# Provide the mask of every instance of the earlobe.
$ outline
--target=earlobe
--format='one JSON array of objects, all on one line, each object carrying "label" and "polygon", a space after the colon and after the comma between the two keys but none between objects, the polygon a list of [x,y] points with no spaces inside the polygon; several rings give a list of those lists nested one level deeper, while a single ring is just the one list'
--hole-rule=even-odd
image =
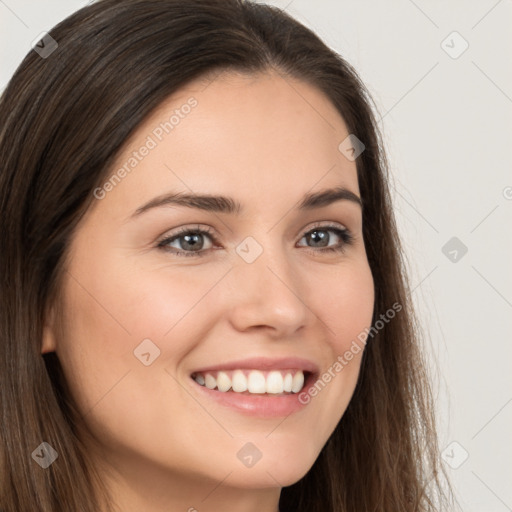
[{"label": "earlobe", "polygon": [[43,327],[43,332],[41,348],[41,354],[49,353],[55,351],[56,347],[55,338],[52,329],[47,326]]},{"label": "earlobe", "polygon": [[41,345],[41,354],[53,352],[56,350],[56,341],[54,325],[54,310],[55,309],[51,308],[44,325],[43,329]]}]

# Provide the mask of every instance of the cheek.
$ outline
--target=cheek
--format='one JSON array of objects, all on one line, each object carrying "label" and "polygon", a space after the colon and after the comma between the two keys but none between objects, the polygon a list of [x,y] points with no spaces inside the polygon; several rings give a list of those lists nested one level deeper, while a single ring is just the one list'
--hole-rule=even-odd
[{"label": "cheek", "polygon": [[[96,279],[97,275],[93,272],[81,274],[76,268],[69,273],[74,277],[68,279],[63,289],[63,304],[60,330],[58,337],[56,352],[60,361],[68,384],[81,412],[85,414],[103,399],[107,390],[113,387],[126,370],[130,358],[132,339],[129,327],[119,310],[120,302],[114,303],[108,298],[108,281]],[[118,297],[124,297],[121,291]]]},{"label": "cheek", "polygon": [[[149,370],[172,368],[209,332],[209,317],[204,307],[206,294],[224,274],[223,269],[206,272],[197,271],[183,272],[160,268],[142,270],[119,261],[109,263],[108,259],[104,259],[97,265],[76,259],[64,287],[63,327],[57,350],[67,379],[82,411],[86,411],[97,404],[128,370],[132,372],[131,379],[140,373],[140,394],[154,393],[154,385],[148,377]],[[151,365],[145,366],[143,360],[149,350]],[[135,389],[130,391],[131,396],[138,393]]]},{"label": "cheek", "polygon": [[359,373],[361,360],[365,346],[365,334],[371,325],[374,306],[374,283],[370,268],[366,260],[361,260],[341,273],[326,305],[326,322],[330,327],[330,343],[334,354],[324,381],[333,382],[333,387],[338,390],[338,396],[342,395],[346,407],[355,387]]},{"label": "cheek", "polygon": [[322,276],[317,276],[317,285],[310,284],[310,302],[324,323],[331,347],[337,354],[341,354],[349,348],[352,341],[358,337],[371,323],[374,305],[374,284],[370,268],[366,260],[362,260],[340,265],[336,272],[330,271]]},{"label": "cheek", "polygon": [[[308,304],[316,312],[324,328],[325,338],[329,349],[318,379],[308,388],[301,393],[301,402],[316,406],[314,428],[320,440],[328,438],[341,418],[347,407],[353,394],[359,374],[361,361],[364,350],[364,335],[371,324],[374,305],[374,285],[371,271],[367,262],[362,260],[340,265],[335,273],[331,268],[329,277],[316,275],[317,287],[309,286],[311,291]],[[324,286],[318,286],[322,281]]]},{"label": "cheek", "polygon": [[[170,446],[179,446],[187,429],[185,410],[195,410],[182,386],[172,377],[176,365],[207,330],[194,314],[194,307],[205,293],[206,281],[211,281],[206,290],[220,278],[214,274],[195,283],[176,271],[170,280],[162,269],[152,272],[107,265],[103,260],[101,266],[80,266],[76,260],[63,290],[64,306],[61,331],[57,344],[57,353],[72,395],[85,421],[99,439],[107,440],[111,447],[129,448],[149,453],[156,458],[162,447],[159,443],[165,430]],[[150,365],[144,365],[144,357],[138,348],[144,340],[151,340],[152,345],[146,343],[144,351],[150,353]],[[185,465],[185,455],[176,449],[172,460]],[[207,424],[208,420],[201,409],[197,407],[196,415]],[[141,432],[147,432],[147,438],[140,438]]]},{"label": "cheek", "polygon": [[[127,328],[134,343],[143,339],[166,340],[173,337],[173,333],[182,329],[182,325],[187,324],[200,308],[205,297],[223,275],[225,269],[214,268],[202,269],[198,266],[189,268],[166,267],[160,263],[143,269],[136,266],[127,264],[122,268],[115,262],[111,265],[112,273],[108,276],[109,282],[108,288],[102,285],[105,301],[112,305],[112,310]],[[173,343],[173,349],[180,348]],[[194,324],[197,325],[197,317]]]}]

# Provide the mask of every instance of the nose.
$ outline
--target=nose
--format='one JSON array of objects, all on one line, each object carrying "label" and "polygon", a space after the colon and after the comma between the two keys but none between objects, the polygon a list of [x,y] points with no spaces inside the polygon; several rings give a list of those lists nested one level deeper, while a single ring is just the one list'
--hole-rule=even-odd
[{"label": "nose", "polygon": [[289,337],[307,324],[314,315],[307,305],[307,292],[305,288],[305,281],[301,281],[300,275],[292,269],[284,251],[273,251],[266,250],[253,262],[249,263],[240,258],[235,262],[235,267],[231,273],[232,285],[232,295],[228,305],[230,321],[235,328],[240,331],[246,331],[254,329],[266,329],[269,335],[276,338]]}]

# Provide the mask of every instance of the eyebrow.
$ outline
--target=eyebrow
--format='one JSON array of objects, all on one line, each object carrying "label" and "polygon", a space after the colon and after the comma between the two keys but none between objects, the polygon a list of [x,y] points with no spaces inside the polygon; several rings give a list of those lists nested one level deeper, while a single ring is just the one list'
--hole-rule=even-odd
[{"label": "eyebrow", "polygon": [[[173,205],[198,209],[211,212],[240,215],[243,211],[243,205],[232,198],[223,196],[204,194],[174,193],[169,193],[155,198],[137,209],[130,217],[136,217],[147,211],[155,208]],[[343,187],[337,187],[313,193],[309,193],[304,196],[297,208],[300,211],[306,211],[327,206],[336,202],[343,200],[358,204],[362,208],[362,201],[360,197],[353,192]]]}]

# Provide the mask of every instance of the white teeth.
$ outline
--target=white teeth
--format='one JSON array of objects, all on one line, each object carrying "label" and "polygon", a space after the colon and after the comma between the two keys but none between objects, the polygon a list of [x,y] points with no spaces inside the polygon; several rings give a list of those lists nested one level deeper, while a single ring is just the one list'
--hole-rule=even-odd
[{"label": "white teeth", "polygon": [[293,380],[292,375],[291,373],[287,373],[284,379],[283,386],[283,390],[286,392],[291,392],[292,390],[292,384]]},{"label": "white teeth", "polygon": [[216,379],[210,374],[206,374],[205,379],[205,386],[210,389],[214,389],[217,385]]},{"label": "white teeth", "polygon": [[302,389],[304,382],[304,377],[303,372],[298,372],[294,375],[292,383],[292,392],[297,393]]},{"label": "white teeth", "polygon": [[248,391],[252,393],[266,393],[266,380],[264,374],[260,371],[256,370],[252,370],[249,374],[248,381]]},{"label": "white teeth", "polygon": [[224,371],[218,371],[215,378],[211,373],[201,374],[195,374],[193,378],[197,383],[210,389],[217,389],[221,392],[226,392],[230,390],[240,393],[247,392],[257,394],[268,394],[297,393],[303,388],[304,382],[304,373],[298,369],[293,376],[293,371],[281,370],[276,370],[264,372],[257,370],[236,370],[232,372]]},{"label": "white teeth", "polygon": [[247,379],[242,371],[238,370],[237,370],[233,373],[232,380],[232,387],[233,391],[238,392],[242,392],[247,391]]},{"label": "white teeth", "polygon": [[224,372],[220,371],[218,373],[216,381],[217,381],[217,386],[218,390],[224,392],[228,391],[231,387],[231,380],[229,376]]},{"label": "white teeth", "polygon": [[266,392],[274,394],[282,393],[284,391],[283,386],[283,377],[279,371],[273,371],[268,374],[266,381]]}]

